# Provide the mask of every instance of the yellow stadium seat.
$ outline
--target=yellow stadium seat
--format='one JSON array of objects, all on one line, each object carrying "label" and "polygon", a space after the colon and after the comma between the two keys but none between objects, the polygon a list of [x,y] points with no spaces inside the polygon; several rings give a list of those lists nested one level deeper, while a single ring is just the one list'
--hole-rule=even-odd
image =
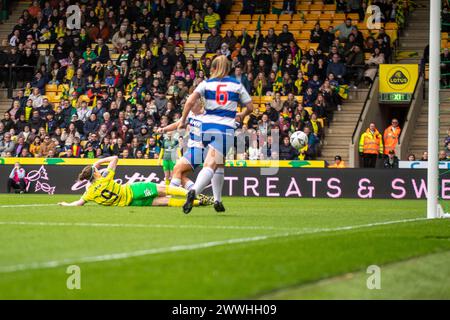
[{"label": "yellow stadium seat", "polygon": [[357,13],[348,13],[347,16],[347,18],[349,18],[356,21],[359,21],[359,14]]},{"label": "yellow stadium seat", "polygon": [[317,51],[318,47],[319,47],[319,43],[309,43],[309,48],[307,49],[312,49],[316,51]]},{"label": "yellow stadium seat", "polygon": [[274,22],[278,21],[278,15],[274,14],[266,14],[265,17],[265,21],[268,22],[270,21],[271,22],[273,21]]},{"label": "yellow stadium seat", "polygon": [[320,21],[322,24],[322,20],[331,20],[329,21],[333,20],[334,14],[326,13],[322,13],[320,16]]},{"label": "yellow stadium seat", "polygon": [[304,51],[307,50],[309,43],[309,38],[307,41],[303,40],[305,41],[298,40],[297,44],[299,47],[300,48]]},{"label": "yellow stadium seat", "polygon": [[331,21],[329,20],[322,20],[322,19],[318,22],[320,22],[320,25],[322,29],[329,29],[327,28],[331,25]]},{"label": "yellow stadium seat", "polygon": [[291,32],[296,31],[294,32],[299,32],[303,27],[303,23],[297,23],[289,25],[289,29]]},{"label": "yellow stadium seat", "polygon": [[298,10],[296,11],[301,11],[305,13],[310,11],[309,10],[310,5],[308,4],[299,4],[301,5],[297,5],[296,9]]},{"label": "yellow stadium seat", "polygon": [[442,32],[441,35],[441,39],[448,39],[449,37],[449,36],[448,32]]},{"label": "yellow stadium seat", "polygon": [[343,20],[343,22],[346,18],[346,17],[345,13],[335,13],[334,16],[334,20]]},{"label": "yellow stadium seat", "polygon": [[312,30],[315,26],[316,22],[306,22],[308,23],[304,23],[302,27],[302,30],[308,30],[308,31]]},{"label": "yellow stadium seat", "polygon": [[310,32],[308,31],[303,31],[295,38],[300,41],[305,40],[309,40],[310,38]]},{"label": "yellow stadium seat", "polygon": [[57,92],[58,90],[58,88],[56,84],[48,84],[46,85],[45,86],[45,93],[47,94],[51,92]]},{"label": "yellow stadium seat", "polygon": [[310,14],[305,15],[305,20],[309,22],[314,22],[314,23],[318,21],[320,18],[320,14],[312,13],[308,13]]},{"label": "yellow stadium seat", "polygon": [[388,30],[398,30],[398,24],[395,22],[387,22],[385,25],[385,29]]},{"label": "yellow stadium seat", "polygon": [[252,19],[251,15],[247,14],[243,14],[245,15],[239,15],[238,20],[239,22],[246,21],[252,21]]},{"label": "yellow stadium seat", "polygon": [[310,12],[315,11],[321,12],[323,9],[323,4],[311,4],[309,8],[309,10]]},{"label": "yellow stadium seat", "polygon": [[228,14],[226,17],[225,22],[233,23],[237,23],[235,22],[238,21],[239,17],[239,15],[235,14]]},{"label": "yellow stadium seat", "polygon": [[292,19],[292,16],[288,14],[283,14],[279,16],[279,21],[278,19],[279,23],[285,24],[283,23],[290,23]]},{"label": "yellow stadium seat", "polygon": [[304,21],[304,18],[307,13],[296,13],[298,14],[293,14],[292,18],[292,22],[294,23],[296,22],[300,22]]},{"label": "yellow stadium seat", "polygon": [[335,12],[336,10],[336,4],[326,4],[325,6],[324,4],[323,11],[325,12],[329,11],[330,12]]}]

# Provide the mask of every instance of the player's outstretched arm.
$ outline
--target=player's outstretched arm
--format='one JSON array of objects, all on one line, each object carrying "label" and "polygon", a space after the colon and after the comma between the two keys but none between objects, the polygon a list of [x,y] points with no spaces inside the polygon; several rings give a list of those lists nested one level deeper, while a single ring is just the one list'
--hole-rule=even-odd
[{"label": "player's outstretched arm", "polygon": [[108,163],[108,169],[115,171],[118,161],[118,157],[116,156],[112,156],[101,159],[100,159],[93,164],[94,167],[98,169],[100,169],[101,165],[107,163]]},{"label": "player's outstretched arm", "polygon": [[195,105],[197,101],[200,97],[200,94],[197,92],[193,92],[188,98],[183,109],[183,113],[181,118],[178,124],[178,128],[181,129],[185,124],[188,117],[189,113]]},{"label": "player's outstretched arm", "polygon": [[180,122],[180,118],[178,121],[164,127],[160,128],[157,129],[157,133],[161,133],[160,134],[171,132],[177,130],[178,127]]},{"label": "player's outstretched arm", "polygon": [[83,199],[79,198],[81,199],[68,203],[66,202],[59,202],[58,205],[65,206],[82,206],[86,203]]}]

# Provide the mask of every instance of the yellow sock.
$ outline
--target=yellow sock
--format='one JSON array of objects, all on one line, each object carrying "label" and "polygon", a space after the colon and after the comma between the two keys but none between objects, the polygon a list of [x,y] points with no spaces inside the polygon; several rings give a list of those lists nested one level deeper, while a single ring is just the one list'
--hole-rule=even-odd
[{"label": "yellow sock", "polygon": [[179,196],[183,196],[183,197],[187,195],[188,191],[186,189],[179,187],[172,186],[168,185],[167,187],[166,185],[166,194],[168,195]]},{"label": "yellow sock", "polygon": [[[168,206],[173,207],[182,207],[185,202],[185,200],[184,199],[170,198],[169,197]],[[199,206],[199,200],[194,200],[194,206]]]},{"label": "yellow sock", "polygon": [[170,180],[168,179],[165,180],[165,185],[168,186],[170,185]]}]

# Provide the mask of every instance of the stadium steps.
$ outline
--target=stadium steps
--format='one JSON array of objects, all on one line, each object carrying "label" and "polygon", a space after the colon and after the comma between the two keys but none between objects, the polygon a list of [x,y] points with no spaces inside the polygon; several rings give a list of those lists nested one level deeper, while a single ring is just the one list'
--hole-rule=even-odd
[{"label": "stadium steps", "polygon": [[410,15],[408,19],[408,24],[400,36],[398,50],[397,63],[414,64],[418,64],[423,55],[424,50],[429,41],[429,1],[421,0],[417,0],[416,2],[418,6]]},{"label": "stadium steps", "polygon": [[22,14],[23,10],[25,10],[29,8],[31,2],[29,1],[16,1],[11,4],[11,13],[8,19],[1,24],[0,25],[0,43],[4,40],[8,40],[8,37],[11,33],[15,25],[17,24],[18,20]]},{"label": "stadium steps", "polygon": [[[428,101],[424,101],[424,103],[421,108],[419,117],[416,122],[414,133],[410,141],[409,149],[408,150],[408,154],[412,153],[417,157],[415,158],[420,158],[423,152],[427,151],[428,145]],[[441,151],[444,147],[444,139],[447,135],[447,131],[450,127],[450,102],[442,102],[440,108],[440,118],[439,141],[439,148]]]},{"label": "stadium steps", "polygon": [[330,125],[330,127],[325,129],[325,138],[322,147],[321,156],[317,159],[326,161],[332,165],[335,156],[340,155],[345,163],[349,164],[349,146],[351,143],[351,138],[359,117],[369,90],[367,89],[359,89],[357,90],[350,90],[349,95],[349,99],[345,101],[342,107],[343,110],[339,112],[335,111],[333,121]]}]

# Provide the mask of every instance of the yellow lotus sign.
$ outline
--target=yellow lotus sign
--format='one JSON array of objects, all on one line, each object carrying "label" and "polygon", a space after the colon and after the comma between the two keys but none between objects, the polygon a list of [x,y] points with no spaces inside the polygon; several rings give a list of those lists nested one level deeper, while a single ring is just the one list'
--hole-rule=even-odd
[{"label": "yellow lotus sign", "polygon": [[381,64],[379,71],[379,98],[380,102],[391,103],[407,103],[410,101],[415,89],[419,73],[419,68],[417,64]]}]

